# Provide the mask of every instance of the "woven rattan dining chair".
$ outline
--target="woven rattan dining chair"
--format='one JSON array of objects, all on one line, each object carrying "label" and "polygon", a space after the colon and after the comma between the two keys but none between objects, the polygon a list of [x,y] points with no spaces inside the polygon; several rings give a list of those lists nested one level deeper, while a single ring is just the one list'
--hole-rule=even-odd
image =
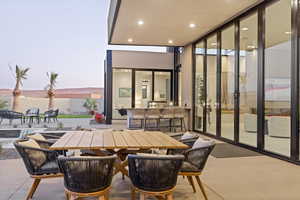
[{"label": "woven rattan dining chair", "polygon": [[136,191],[140,192],[140,200],[145,200],[149,196],[158,196],[164,199],[173,200],[173,194],[172,194],[177,182],[178,173],[181,167],[184,157],[185,156],[180,155],[176,156],[160,155],[147,154],[139,155],[132,155],[128,155],[129,172],[129,176],[131,180],[133,185],[132,190],[132,200],[135,200],[135,195]]},{"label": "woven rattan dining chair", "polygon": [[180,170],[179,175],[186,177],[192,187],[194,192],[196,192],[196,188],[194,184],[193,177],[197,179],[196,180],[204,197],[206,200],[208,199],[205,190],[201,181],[200,176],[201,175],[206,163],[209,156],[215,146],[215,144],[213,144],[206,147],[202,147],[193,149],[193,148],[186,150],[183,154],[185,157],[185,159]]},{"label": "woven rattan dining chair", "polygon": [[35,179],[34,180],[30,190],[27,195],[26,200],[32,199],[33,196],[39,184],[42,179],[62,177],[62,173],[61,175],[59,169],[57,162],[58,153],[56,151],[52,151],[47,149],[30,147],[26,146],[21,143],[29,141],[27,140],[16,140],[13,144],[20,155],[31,178]]},{"label": "woven rattan dining chair", "polygon": [[60,170],[64,174],[64,178],[65,192],[67,200],[74,200],[79,197],[97,197],[101,200],[108,200],[109,192],[112,180],[113,174],[113,166],[117,156],[106,156],[102,157],[59,157],[58,161]]},{"label": "woven rattan dining chair", "polygon": [[[189,146],[189,148],[192,148],[193,145],[199,137],[200,136],[195,136],[195,137],[187,139],[180,139],[179,141]],[[184,149],[168,149],[167,151],[167,155],[183,155],[184,153],[185,152],[188,150]]]}]

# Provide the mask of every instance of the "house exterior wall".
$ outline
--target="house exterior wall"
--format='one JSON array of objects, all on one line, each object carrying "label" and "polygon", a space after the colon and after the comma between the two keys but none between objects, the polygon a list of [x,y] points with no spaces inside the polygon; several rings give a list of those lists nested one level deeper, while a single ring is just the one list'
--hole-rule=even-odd
[{"label": "house exterior wall", "polygon": [[113,50],[112,53],[112,67],[115,68],[126,68],[147,69],[168,69],[172,70],[174,66],[174,54],[172,53],[165,53],[151,52],[133,51],[129,51]]},{"label": "house exterior wall", "polygon": [[[193,62],[192,60],[193,56],[192,45],[187,45],[189,46],[185,46],[180,58],[181,62],[181,79],[180,84],[181,90],[181,94],[179,94],[181,98],[178,99],[181,99],[180,105],[185,106],[192,108],[192,100],[193,96],[192,95],[192,91],[193,87],[192,87],[193,67]],[[190,115],[190,119],[192,119],[193,114],[191,109]],[[190,127],[192,127],[192,120],[190,120]]]}]

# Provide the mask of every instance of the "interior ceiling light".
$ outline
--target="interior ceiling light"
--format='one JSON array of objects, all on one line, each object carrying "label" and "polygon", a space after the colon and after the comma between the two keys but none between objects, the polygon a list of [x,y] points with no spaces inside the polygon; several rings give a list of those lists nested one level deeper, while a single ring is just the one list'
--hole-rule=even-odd
[{"label": "interior ceiling light", "polygon": [[251,49],[255,49],[255,46],[253,45],[248,45],[247,48]]},{"label": "interior ceiling light", "polygon": [[291,34],[291,32],[290,31],[286,31],[285,34]]},{"label": "interior ceiling light", "polygon": [[195,28],[197,26],[193,23],[190,23],[189,26],[191,28]]},{"label": "interior ceiling light", "polygon": [[133,40],[134,39],[130,38],[129,37],[128,42],[133,42]]},{"label": "interior ceiling light", "polygon": [[169,45],[170,44],[173,44],[173,40],[168,40]]},{"label": "interior ceiling light", "polygon": [[137,25],[141,25],[140,26],[144,24],[144,21],[143,20],[139,20],[137,23],[139,24]]},{"label": "interior ceiling light", "polygon": [[211,43],[212,46],[216,46],[218,44],[216,43]]},{"label": "interior ceiling light", "polygon": [[250,30],[246,27],[244,27],[240,30],[245,31],[247,31]]}]

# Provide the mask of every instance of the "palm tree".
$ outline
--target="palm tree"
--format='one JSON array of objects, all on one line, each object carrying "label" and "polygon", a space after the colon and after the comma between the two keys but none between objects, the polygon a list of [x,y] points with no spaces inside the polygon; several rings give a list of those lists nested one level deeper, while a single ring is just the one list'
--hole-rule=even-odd
[{"label": "palm tree", "polygon": [[57,73],[51,72],[52,73],[47,73],[47,75],[49,79],[49,83],[46,88],[48,89],[48,92],[47,92],[49,100],[48,108],[49,110],[53,109],[54,105],[54,101],[55,93],[54,89],[56,85],[57,81],[58,75]]},{"label": "palm tree", "polygon": [[13,111],[17,111],[19,106],[19,97],[21,94],[20,86],[24,85],[23,84],[23,80],[27,79],[27,74],[30,68],[21,68],[17,65],[16,64],[15,75],[16,83],[15,87],[13,91],[13,104],[12,109]]}]

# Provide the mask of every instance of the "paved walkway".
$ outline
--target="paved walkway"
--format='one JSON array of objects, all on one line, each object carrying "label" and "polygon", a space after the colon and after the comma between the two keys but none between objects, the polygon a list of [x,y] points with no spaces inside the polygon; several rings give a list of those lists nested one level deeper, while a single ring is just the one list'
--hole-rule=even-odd
[{"label": "paved walkway", "polygon": [[[299,187],[300,185],[300,166],[295,165],[276,159],[265,156],[234,158],[215,158],[211,156],[209,159],[202,177],[204,183],[208,194],[209,200],[220,200],[224,199],[229,200],[300,200],[300,195]],[[0,193],[0,200],[23,200],[32,182],[28,176],[25,168],[21,160],[10,160],[0,161],[0,178],[1,182]],[[37,191],[34,199],[43,200],[63,200],[64,196],[62,179],[43,180]],[[113,189],[110,196],[112,200],[121,200],[130,199],[130,183],[129,179],[122,180],[119,175],[113,178]],[[175,194],[175,199],[188,200],[204,199],[199,191],[199,187],[196,194],[194,194],[186,179],[179,178]]]}]

